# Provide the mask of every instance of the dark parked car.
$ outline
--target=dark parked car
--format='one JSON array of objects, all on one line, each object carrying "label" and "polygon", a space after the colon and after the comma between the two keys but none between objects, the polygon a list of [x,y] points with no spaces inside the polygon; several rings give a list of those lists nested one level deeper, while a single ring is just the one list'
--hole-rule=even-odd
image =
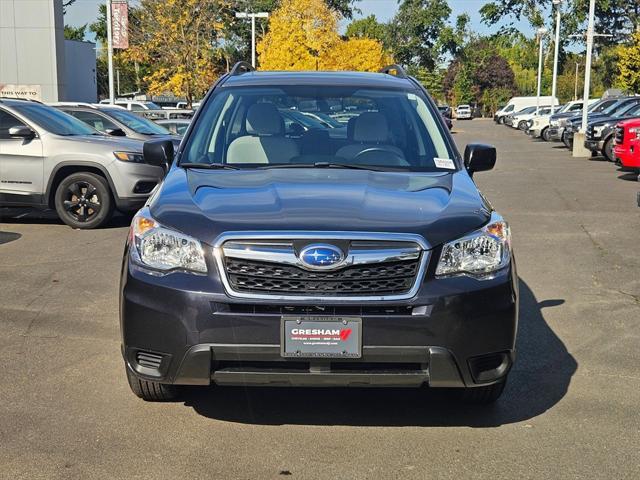
[{"label": "dark parked car", "polygon": [[615,145],[615,133],[616,125],[620,122],[640,117],[640,97],[637,103],[630,103],[627,109],[615,115],[598,119],[589,123],[586,132],[584,146],[596,155],[603,155],[608,161],[615,162],[615,157],[614,149]]},{"label": "dark parked car", "polygon": [[[550,141],[564,141],[564,132],[571,119],[581,119],[582,109],[578,111],[571,111],[558,113],[551,116],[550,121],[549,130],[547,136]],[[588,107],[588,114],[598,114],[606,110],[613,105],[617,103],[618,99],[616,98],[606,98],[592,104]]]},{"label": "dark parked car", "polygon": [[[593,122],[612,117],[622,116],[628,110],[640,104],[640,97],[623,97],[619,98],[607,108],[598,112],[589,112],[587,118],[587,126]],[[567,148],[572,148],[574,135],[577,132],[582,128],[582,116],[578,115],[565,120],[565,131],[563,137],[563,142]]]},{"label": "dark parked car", "polygon": [[[80,105],[76,106],[66,105],[53,105],[57,108],[75,117],[99,131],[105,133],[115,136],[125,136],[129,138],[146,141],[153,138],[166,137],[170,137],[171,133],[168,129],[144,117],[142,117],[123,108],[115,106],[90,106]],[[173,139],[179,142],[180,138],[173,135]]]},{"label": "dark parked car", "polygon": [[[495,147],[471,143],[460,156],[435,104],[421,85],[396,65],[377,73],[337,72],[255,72],[244,62],[220,79],[207,95],[177,153],[170,141],[147,141],[143,147],[146,162],[168,168],[167,176],[147,204],[133,220],[123,263],[120,300],[122,347],[127,377],[134,394],[149,401],[175,397],[179,385],[210,385],[436,387],[457,388],[468,401],[487,403],[500,397],[513,361],[518,311],[518,283],[508,225],[474,185],[473,173],[493,168],[496,158]],[[345,109],[358,104],[351,129],[338,139],[315,131],[287,133],[282,109],[330,101]]]}]

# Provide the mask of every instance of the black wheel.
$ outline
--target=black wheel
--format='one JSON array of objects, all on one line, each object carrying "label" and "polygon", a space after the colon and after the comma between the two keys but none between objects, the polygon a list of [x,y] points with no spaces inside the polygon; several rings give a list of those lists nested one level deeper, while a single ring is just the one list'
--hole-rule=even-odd
[{"label": "black wheel", "polygon": [[549,129],[547,126],[546,129],[545,127],[541,133],[541,136],[544,141],[548,142],[551,140],[550,135]]},{"label": "black wheel", "polygon": [[137,377],[126,367],[125,368],[129,385],[133,393],[138,397],[146,401],[155,401],[153,402],[170,401],[176,399],[179,392],[177,387],[173,385],[165,384],[144,380]]},{"label": "black wheel", "polygon": [[499,116],[498,123],[498,124],[502,124],[500,125],[504,124],[505,121],[503,116],[501,116],[500,118]]},{"label": "black wheel", "polygon": [[611,162],[615,162],[614,145],[613,137],[610,137],[609,139],[605,141],[603,148],[602,153],[607,160]]},{"label": "black wheel", "polygon": [[80,172],[69,175],[61,181],[56,190],[55,197],[55,208],[62,221],[73,228],[84,229],[90,229],[100,227],[111,218],[113,210],[113,201],[107,181],[102,177],[92,173]]},{"label": "black wheel", "polygon": [[566,148],[571,149],[572,147],[571,142],[570,142],[565,134],[563,134],[562,137],[562,141]]},{"label": "black wheel", "polygon": [[491,404],[498,400],[502,394],[506,385],[506,378],[497,383],[486,386],[466,388],[462,390],[462,401],[466,403],[479,404]]},{"label": "black wheel", "polygon": [[517,126],[519,130],[525,130],[527,126],[527,121],[521,120],[518,124],[518,126]]}]

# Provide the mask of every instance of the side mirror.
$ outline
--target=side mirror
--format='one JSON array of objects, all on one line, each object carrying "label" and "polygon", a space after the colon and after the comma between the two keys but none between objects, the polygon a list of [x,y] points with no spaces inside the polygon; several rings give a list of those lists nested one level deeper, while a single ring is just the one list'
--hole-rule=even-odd
[{"label": "side mirror", "polygon": [[172,140],[161,139],[159,140],[154,140],[146,141],[143,145],[143,155],[145,163],[156,166],[162,167],[166,172],[173,161],[174,153],[174,146]]},{"label": "side mirror", "polygon": [[112,129],[106,129],[105,132],[108,135],[113,136],[122,137],[126,136],[126,133],[120,128],[114,128]]},{"label": "side mirror", "polygon": [[474,172],[485,171],[493,169],[496,163],[497,153],[494,146],[483,144],[470,144],[466,146],[464,154],[464,164],[469,174],[472,176]]},{"label": "side mirror", "polygon": [[27,139],[31,139],[35,137],[36,133],[29,127],[25,125],[21,125],[23,126],[18,126],[10,127],[8,131],[10,137],[13,137]]}]

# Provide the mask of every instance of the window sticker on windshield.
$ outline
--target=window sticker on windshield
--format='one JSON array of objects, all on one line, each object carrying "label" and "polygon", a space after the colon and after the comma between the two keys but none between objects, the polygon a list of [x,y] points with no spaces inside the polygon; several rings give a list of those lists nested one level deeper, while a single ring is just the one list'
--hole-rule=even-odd
[{"label": "window sticker on windshield", "polygon": [[455,169],[455,165],[452,159],[439,158],[435,157],[434,160],[435,166],[439,168],[451,169]]}]

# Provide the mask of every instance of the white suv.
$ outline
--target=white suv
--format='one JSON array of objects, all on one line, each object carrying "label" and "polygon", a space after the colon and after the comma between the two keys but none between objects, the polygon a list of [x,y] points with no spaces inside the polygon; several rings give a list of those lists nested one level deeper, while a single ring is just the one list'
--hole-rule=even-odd
[{"label": "white suv", "polygon": [[468,105],[459,105],[456,109],[456,118],[459,120],[467,119],[471,120],[472,118],[472,110],[470,106]]}]

